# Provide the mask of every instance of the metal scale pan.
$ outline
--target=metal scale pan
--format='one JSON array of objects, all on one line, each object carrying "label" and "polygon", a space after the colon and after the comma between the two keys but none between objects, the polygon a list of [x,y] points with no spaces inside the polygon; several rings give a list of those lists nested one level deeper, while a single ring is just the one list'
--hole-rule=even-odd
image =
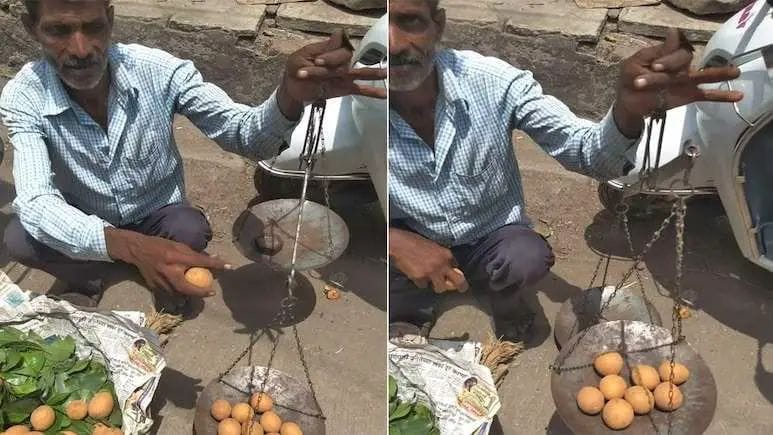
[{"label": "metal scale pan", "polygon": [[[630,368],[638,364],[646,364],[656,367],[663,361],[670,358],[671,333],[667,329],[643,322],[633,321],[614,321],[591,326],[586,335],[578,334],[570,339],[560,353],[558,359],[562,366],[568,367],[590,363],[598,354],[619,349],[623,340],[629,353],[621,375],[630,385]],[[600,378],[592,367],[567,371],[558,374],[554,372],[551,376],[551,391],[559,416],[574,433],[586,435],[607,435],[620,434],[637,435],[668,434],[668,413],[653,409],[649,415],[635,416],[633,423],[625,430],[614,431],[606,427],[600,415],[590,416],[581,412],[576,403],[576,394],[584,386],[598,386]],[[712,421],[716,409],[717,399],[716,383],[706,363],[688,343],[683,341],[676,348],[676,361],[685,365],[690,371],[689,379],[679,387],[684,396],[684,405],[672,413],[672,435],[702,435]],[[659,345],[665,345],[657,349],[644,352],[630,352]],[[582,337],[582,341],[576,347],[570,356],[566,357],[573,344]]]},{"label": "metal scale pan", "polygon": [[[259,203],[242,213],[234,225],[234,243],[243,255],[253,261],[268,261],[286,269],[290,267],[298,217],[299,199],[279,199]],[[338,259],[345,251],[349,243],[350,234],[347,225],[341,217],[326,206],[307,200],[304,205],[302,230],[299,239],[296,270],[306,270],[324,267]]]},{"label": "metal scale pan", "polygon": [[[265,390],[274,400],[274,410],[283,421],[292,421],[298,424],[305,435],[325,435],[325,425],[323,419],[315,416],[320,412],[315,403],[312,393],[307,384],[282,372],[270,368]],[[260,388],[267,371],[265,367],[240,367],[235,369],[220,382],[216,380],[211,382],[200,395],[197,405],[194,420],[193,431],[194,435],[217,435],[217,423],[209,413],[214,400],[223,399],[229,401],[232,405],[240,402],[248,402],[252,392],[257,392]],[[250,381],[252,377],[254,387],[250,390]]]},{"label": "metal scale pan", "polygon": [[562,349],[567,341],[577,333],[597,324],[596,319],[603,305],[609,301],[604,311],[600,321],[610,321],[625,320],[640,321],[661,326],[663,322],[658,311],[651,303],[643,298],[637,289],[629,286],[618,289],[614,298],[610,302],[615,286],[605,286],[603,290],[599,287],[591,288],[569,299],[563,303],[555,319],[555,340],[558,348]]}]

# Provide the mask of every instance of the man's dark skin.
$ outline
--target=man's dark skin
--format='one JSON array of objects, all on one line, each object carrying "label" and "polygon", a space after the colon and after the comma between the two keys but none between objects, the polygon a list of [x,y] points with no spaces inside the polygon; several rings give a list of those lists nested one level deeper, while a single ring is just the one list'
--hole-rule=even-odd
[{"label": "man's dark skin", "polygon": [[[621,133],[630,138],[639,138],[644,126],[644,119],[658,108],[660,92],[667,109],[699,101],[736,102],[743,97],[742,93],[700,89],[699,84],[720,82],[737,78],[740,73],[736,67],[709,68],[702,71],[691,70],[692,50],[683,43],[678,30],[671,29],[664,43],[643,49],[624,61],[621,66],[617,97],[613,110],[614,119]],[[467,288],[466,279],[458,272],[451,250],[413,232],[389,227],[389,255],[397,268],[420,288],[426,288],[430,283],[435,291],[442,291]],[[429,0],[389,0],[390,36],[390,58],[393,62],[401,58],[423,60],[424,67],[431,61],[431,55],[441,39],[445,26],[445,12],[441,9],[434,9]],[[434,69],[415,89],[405,90],[390,89],[390,105],[431,148],[435,148],[435,109],[439,91],[438,77]],[[396,69],[394,63],[390,63],[390,81],[415,74],[423,65],[407,65]]]},{"label": "man's dark skin", "polygon": [[[108,132],[108,100],[110,85],[110,74],[106,73],[107,51],[110,46],[114,19],[114,8],[106,1],[41,0],[34,14],[23,16],[23,22],[28,32],[42,47],[44,54],[55,66],[72,100],[81,106],[104,130]],[[324,95],[328,98],[349,94],[357,94],[379,98],[387,97],[384,90],[357,84],[352,80],[370,80],[386,78],[384,70],[366,68],[355,70],[349,68],[352,51],[345,46],[343,33],[338,32],[327,41],[303,47],[289,57],[282,82],[277,93],[277,100],[281,111],[288,119],[297,120],[302,116],[304,104],[319,97],[324,85]],[[184,244],[127,230],[105,227],[105,236],[108,253],[113,260],[125,262],[137,268],[149,286],[192,296],[212,296],[211,290],[193,286],[184,279],[186,269],[196,266],[219,270],[232,268],[227,263],[218,258],[198,253]]]}]

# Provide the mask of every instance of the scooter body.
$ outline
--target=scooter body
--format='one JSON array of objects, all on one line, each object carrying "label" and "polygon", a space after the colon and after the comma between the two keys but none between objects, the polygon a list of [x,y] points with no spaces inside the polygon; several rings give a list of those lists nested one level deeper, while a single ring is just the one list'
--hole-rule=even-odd
[{"label": "scooter body", "polygon": [[[371,181],[377,193],[382,210],[385,214],[388,201],[386,185],[387,149],[387,101],[355,95],[327,99],[322,127],[324,146],[324,155],[316,161],[311,180],[344,181]],[[259,162],[260,169],[278,177],[302,179],[304,174],[301,169],[299,157],[302,153],[311,106],[305,108],[303,117],[288,141],[288,148],[275,158]],[[387,64],[388,19],[385,14],[374,25],[363,38],[353,56],[353,67],[385,68]],[[362,81],[361,84],[387,89],[386,80],[374,81]]]},{"label": "scooter body", "polygon": [[[739,248],[747,259],[773,272],[773,193],[768,188],[773,180],[773,18],[770,0],[756,0],[721,26],[706,46],[700,67],[735,65],[742,71],[739,78],[724,83],[705,85],[706,89],[739,90],[744,92],[744,99],[736,104],[701,102],[669,110],[666,115],[662,147],[658,150],[657,143],[661,122],[655,121],[648,148],[646,133],[637,148],[637,166],[627,176],[608,182],[609,187],[624,191],[628,195],[640,194],[651,195],[702,194],[718,195],[726,212]],[[645,154],[649,150],[651,162],[658,167],[654,180],[640,184]]]}]

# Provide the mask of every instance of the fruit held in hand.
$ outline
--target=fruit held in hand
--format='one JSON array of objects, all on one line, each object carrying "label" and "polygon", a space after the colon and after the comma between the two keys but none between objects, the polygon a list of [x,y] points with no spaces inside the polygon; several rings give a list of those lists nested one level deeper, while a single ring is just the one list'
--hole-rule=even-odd
[{"label": "fruit held in hand", "polygon": [[286,422],[282,424],[280,431],[280,435],[304,435],[301,429],[296,423],[292,422]]},{"label": "fruit held in hand", "polygon": [[660,378],[658,372],[654,367],[647,365],[637,365],[632,369],[631,376],[634,385],[641,386],[651,391],[660,383]]},{"label": "fruit held in hand", "polygon": [[254,410],[249,404],[245,403],[238,403],[233,406],[231,413],[231,417],[237,421],[241,424],[253,419],[254,415]]},{"label": "fruit held in hand", "polygon": [[624,400],[631,405],[635,414],[640,415],[648,414],[651,411],[654,404],[654,396],[651,400],[652,395],[647,389],[641,386],[632,386],[625,391]]},{"label": "fruit held in hand", "polygon": [[623,358],[618,352],[608,352],[597,356],[594,362],[594,367],[600,376],[615,375],[619,374],[623,367]]},{"label": "fruit held in hand", "polygon": [[32,413],[30,417],[30,422],[34,430],[40,431],[44,431],[50,428],[54,424],[55,418],[55,414],[53,408],[47,405],[43,405],[35,409]]},{"label": "fruit held in hand", "polygon": [[[674,374],[673,379],[673,383],[676,385],[680,385],[685,382],[686,382],[689,376],[689,371],[684,365],[679,363],[675,363],[673,371]],[[670,361],[667,360],[662,362],[658,370],[660,377],[661,382],[669,382],[670,378],[671,370]]]},{"label": "fruit held in hand", "polygon": [[231,406],[228,401],[220,399],[214,401],[211,407],[211,416],[217,421],[221,421],[229,417],[230,417],[232,411]]},{"label": "fruit held in hand", "polygon": [[241,435],[241,430],[242,426],[239,422],[232,418],[227,418],[218,423],[218,431],[217,435]]},{"label": "fruit held in hand", "polygon": [[576,398],[578,406],[582,412],[591,415],[595,415],[602,411],[605,401],[604,396],[600,390],[594,387],[586,386],[579,390]]},{"label": "fruit held in hand", "polygon": [[72,420],[79,421],[84,419],[88,414],[88,406],[86,402],[81,400],[75,400],[68,403],[66,407],[66,413],[68,418]]},{"label": "fruit held in hand", "polygon": [[250,404],[255,411],[259,413],[263,413],[272,409],[273,405],[273,400],[268,394],[264,393],[254,393],[250,399]]},{"label": "fruit held in hand", "polygon": [[602,418],[605,424],[610,428],[616,430],[627,428],[632,423],[634,416],[634,411],[630,404],[622,399],[616,398],[609,401],[604,407],[602,414]]},{"label": "fruit held in hand", "polygon": [[[657,386],[653,393],[656,406],[659,410],[669,412],[678,409],[683,403],[683,395],[677,386],[667,382],[663,382]],[[673,385],[673,396],[671,401],[669,398],[669,393]]]},{"label": "fruit held in hand", "polygon": [[98,419],[103,419],[108,417],[112,413],[114,406],[114,402],[111,393],[104,391],[96,393],[88,404],[88,415],[93,418]]},{"label": "fruit held in hand", "polygon": [[208,269],[199,267],[191,267],[186,271],[185,276],[186,280],[191,284],[197,287],[204,288],[211,288],[213,281],[213,275]]},{"label": "fruit held in hand", "polygon": [[625,381],[620,375],[608,375],[601,379],[599,386],[599,389],[607,400],[618,398],[622,398],[624,396],[627,386]]},{"label": "fruit held in hand", "polygon": [[280,418],[277,414],[272,411],[267,411],[261,415],[260,419],[260,423],[264,430],[264,431],[269,433],[274,432],[279,432],[282,426],[282,422]]}]

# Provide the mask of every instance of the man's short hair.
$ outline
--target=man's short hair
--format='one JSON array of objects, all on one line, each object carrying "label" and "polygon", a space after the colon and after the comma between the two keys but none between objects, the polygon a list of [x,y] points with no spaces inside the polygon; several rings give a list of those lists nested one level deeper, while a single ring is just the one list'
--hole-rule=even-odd
[{"label": "man's short hair", "polygon": [[[40,4],[42,0],[24,0],[24,4],[27,14],[32,18],[33,22],[38,20],[38,12]],[[110,0],[102,0],[107,8],[110,4]],[[437,1],[433,0],[431,1]]]}]

